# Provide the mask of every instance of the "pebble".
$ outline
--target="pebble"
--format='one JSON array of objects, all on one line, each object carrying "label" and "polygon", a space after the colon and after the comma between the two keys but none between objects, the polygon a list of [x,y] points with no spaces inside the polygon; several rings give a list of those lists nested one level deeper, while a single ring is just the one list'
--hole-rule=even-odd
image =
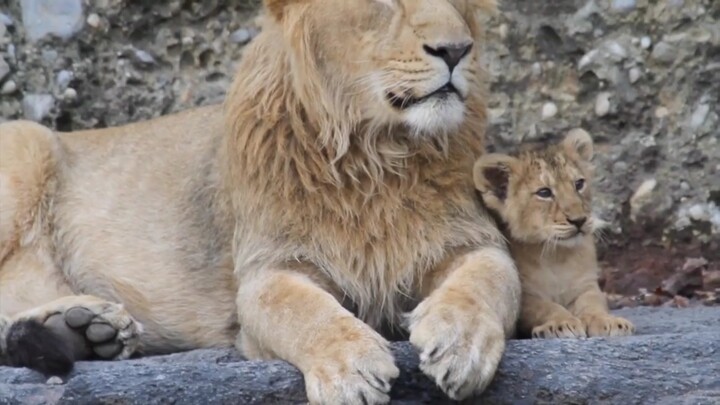
[{"label": "pebble", "polygon": [[133,60],[137,63],[141,64],[146,65],[156,64],[156,61],[154,57],[149,53],[143,50],[140,50],[136,49],[133,53]]},{"label": "pebble", "polygon": [[663,118],[669,115],[669,111],[666,107],[660,106],[655,109],[655,113],[654,113],[656,118]]},{"label": "pebble", "polygon": [[76,99],[77,95],[77,91],[75,89],[71,88],[67,88],[64,92],[63,95],[63,99],[66,100],[72,100]]},{"label": "pebble", "polygon": [[614,10],[626,12],[634,9],[636,5],[636,1],[634,0],[613,0],[611,4],[611,5]]},{"label": "pebble", "polygon": [[696,204],[691,207],[690,207],[688,211],[688,215],[694,220],[699,221],[704,220],[708,220],[709,216],[707,211],[703,205],[700,204]]},{"label": "pebble", "polygon": [[5,61],[4,57],[0,56],[0,82],[7,76],[8,76],[10,72],[10,68],[6,61]]},{"label": "pebble", "polygon": [[682,181],[680,184],[680,188],[684,191],[686,191],[690,190],[690,186],[686,181]]},{"label": "pebble", "polygon": [[657,180],[653,178],[645,180],[636,190],[633,194],[629,201],[631,210],[631,217],[634,221],[639,210],[648,203],[650,202],[652,193],[657,185]]},{"label": "pebble", "polygon": [[711,107],[707,104],[699,104],[691,116],[690,123],[690,127],[695,130],[701,127],[705,121],[708,115]]},{"label": "pebble", "polygon": [[541,114],[543,119],[548,119],[554,117],[557,113],[558,112],[558,108],[555,103],[552,102],[548,102],[543,105]]},{"label": "pebble", "polygon": [[1,12],[0,13],[0,24],[1,24],[7,27],[8,26],[13,26],[14,24],[12,19],[7,15]]},{"label": "pebble", "polygon": [[610,110],[610,103],[611,93],[607,92],[602,92],[597,95],[595,105],[595,112],[597,116],[602,117],[608,114]]},{"label": "pebble", "polygon": [[6,95],[14,93],[17,89],[17,87],[16,83],[12,80],[7,80],[0,89],[0,94]]},{"label": "pebble", "polygon": [[650,37],[648,36],[643,36],[640,40],[640,44],[641,48],[645,49],[649,49],[652,44],[652,41]]},{"label": "pebble", "polygon": [[229,38],[231,42],[238,44],[245,44],[251,40],[252,38],[251,34],[249,30],[245,28],[240,28],[232,33]]},{"label": "pebble", "polygon": [[41,39],[46,36],[56,36],[62,39],[67,39],[71,37],[83,27],[85,21],[82,0],[20,0],[21,8],[22,20],[27,36],[32,42]]},{"label": "pebble", "polygon": [[65,89],[70,83],[74,77],[74,76],[73,72],[66,70],[61,70],[56,76],[56,82],[59,88],[61,89]]},{"label": "pebble", "polygon": [[101,19],[99,15],[95,13],[91,13],[87,18],[86,22],[90,27],[94,28],[98,28],[101,24]]},{"label": "pebble", "polygon": [[51,95],[43,94],[26,94],[22,101],[22,105],[24,116],[26,119],[38,122],[40,121],[48,115],[54,104],[54,100]]},{"label": "pebble", "polygon": [[630,83],[635,83],[641,78],[642,74],[641,70],[636,67],[632,67],[629,71],[628,75]]},{"label": "pebble", "polygon": [[676,59],[678,53],[676,47],[666,42],[662,41],[657,43],[653,49],[651,55],[652,58],[657,61],[663,63],[668,64],[672,62]]},{"label": "pebble", "polygon": [[56,376],[51,376],[46,382],[47,385],[62,385],[63,383],[62,379],[61,378]]}]

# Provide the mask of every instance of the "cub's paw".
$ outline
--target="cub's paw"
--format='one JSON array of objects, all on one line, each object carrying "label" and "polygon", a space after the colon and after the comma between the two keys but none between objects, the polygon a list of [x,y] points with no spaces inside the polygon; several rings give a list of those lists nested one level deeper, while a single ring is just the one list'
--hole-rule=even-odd
[{"label": "cub's paw", "polygon": [[471,314],[450,305],[431,305],[427,299],[419,305],[407,318],[410,334],[410,342],[420,353],[420,369],[429,377],[453,400],[462,400],[472,395],[481,393],[492,380],[505,348],[505,336],[502,324],[488,313],[483,314],[480,310]]},{"label": "cub's paw", "polygon": [[43,324],[73,343],[78,358],[96,357],[108,360],[120,360],[129,358],[137,349],[142,328],[120,304],[107,302],[98,300],[98,302],[84,304],[68,307],[63,311],[49,316]]},{"label": "cub's paw", "polygon": [[532,338],[581,338],[586,337],[586,332],[584,324],[580,319],[570,316],[551,320],[539,326],[533,328],[532,333]]},{"label": "cub's paw", "polygon": [[347,336],[340,336],[338,340],[318,348],[312,365],[305,371],[304,375],[307,394],[310,404],[384,404],[390,402],[389,393],[393,382],[399,375],[399,370],[395,364],[393,355],[389,350],[387,342],[368,327],[360,334],[365,335],[348,341]]},{"label": "cub's paw", "polygon": [[585,323],[587,331],[587,335],[591,337],[608,336],[628,336],[634,334],[635,327],[629,320],[611,315],[607,314],[599,314],[597,315],[590,315],[583,317],[583,322]]}]

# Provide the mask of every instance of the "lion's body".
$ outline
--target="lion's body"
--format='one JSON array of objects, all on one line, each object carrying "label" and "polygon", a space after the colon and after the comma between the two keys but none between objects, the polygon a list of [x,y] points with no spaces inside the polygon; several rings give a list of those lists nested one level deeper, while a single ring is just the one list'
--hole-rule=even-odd
[{"label": "lion's body", "polygon": [[476,184],[486,203],[498,216],[508,238],[511,254],[519,270],[522,286],[522,306],[517,329],[521,335],[546,338],[559,337],[612,336],[630,334],[634,330],[632,324],[621,318],[614,317],[609,314],[606,300],[598,285],[600,271],[597,261],[594,232],[599,228],[599,220],[593,217],[591,179],[592,140],[585,131],[577,129],[568,134],[561,144],[526,150],[514,155],[486,155],[479,159],[475,168]]},{"label": "lion's body", "polygon": [[[408,2],[365,0],[327,4],[327,0],[266,1],[270,14],[260,35],[248,47],[224,107],[205,107],[123,127],[58,134],[26,121],[0,125],[0,254],[0,355],[5,348],[12,364],[38,365],[19,354],[34,340],[21,337],[45,324],[52,332],[42,339],[79,334],[98,357],[126,358],[133,353],[163,353],[186,349],[236,344],[250,358],[282,358],[302,370],[311,403],[387,402],[390,382],[398,373],[384,340],[375,330],[385,321],[398,328],[405,312],[411,341],[421,352],[421,368],[455,399],[479,392],[489,383],[502,354],[505,337],[512,333],[519,306],[519,280],[500,233],[476,199],[470,174],[474,160],[483,150],[485,103],[476,51],[469,45],[482,39],[475,12],[491,3],[484,0],[429,0]],[[62,370],[66,357],[59,351],[45,353],[47,370]],[[87,357],[77,349],[71,358]]]},{"label": "lion's body", "polygon": [[[214,208],[218,182],[214,156],[221,136],[222,115],[218,107],[201,109],[142,123],[100,130],[55,134],[44,139],[54,144],[55,159],[45,162],[53,187],[39,208],[40,221],[48,221],[42,232],[24,233],[24,248],[9,253],[0,270],[0,307],[5,315],[13,315],[72,292],[92,294],[124,305],[145,327],[142,352],[156,353],[204,346],[233,344],[236,331],[234,315],[235,298],[230,251],[231,228],[220,210]],[[33,124],[16,123],[3,127],[1,144],[4,153],[13,153],[6,146],[6,138],[17,137],[33,141],[32,132],[43,130]],[[16,283],[21,279],[28,280],[26,289],[18,290]],[[15,181],[23,181],[19,174]]]}]

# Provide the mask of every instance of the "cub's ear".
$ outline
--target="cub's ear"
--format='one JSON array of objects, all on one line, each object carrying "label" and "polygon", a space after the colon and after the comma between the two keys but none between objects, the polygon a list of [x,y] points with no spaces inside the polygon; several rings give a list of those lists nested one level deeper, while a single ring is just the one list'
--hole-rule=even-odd
[{"label": "cub's ear", "polygon": [[593,141],[589,133],[584,130],[579,128],[576,128],[569,131],[562,142],[563,147],[567,152],[578,156],[585,161],[590,161],[593,156]]},{"label": "cub's ear", "polygon": [[507,196],[507,190],[511,173],[517,167],[518,161],[516,158],[506,155],[493,153],[484,155],[475,162],[473,173],[475,187],[482,193],[492,192],[502,202]]},{"label": "cub's ear", "polygon": [[271,16],[277,21],[281,21],[284,15],[285,9],[288,5],[299,3],[303,2],[303,0],[264,0],[265,7]]}]

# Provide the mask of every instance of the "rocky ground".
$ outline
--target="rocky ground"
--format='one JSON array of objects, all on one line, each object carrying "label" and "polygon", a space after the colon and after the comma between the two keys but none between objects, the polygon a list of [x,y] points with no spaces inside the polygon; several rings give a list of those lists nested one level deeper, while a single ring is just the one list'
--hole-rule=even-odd
[{"label": "rocky ground", "polygon": [[[712,0],[561,0],[534,1],[504,0],[501,13],[492,23],[486,59],[491,77],[491,148],[503,150],[522,141],[539,141],[551,138],[571,127],[582,126],[593,134],[597,143],[597,213],[611,224],[599,249],[604,269],[603,285],[618,305],[655,304],[717,303],[720,284],[720,23],[720,2]],[[259,0],[157,0],[0,0],[0,121],[25,117],[61,130],[119,125],[222,100],[244,46],[259,31],[253,22]],[[670,291],[663,288],[689,261],[705,260],[682,291]]]},{"label": "rocky ground", "polygon": [[[486,396],[488,403],[620,402],[625,403],[719,403],[718,360],[719,309],[701,306],[720,303],[720,4],[715,0],[503,0],[502,13],[493,20],[486,52],[491,81],[491,149],[504,150],[522,141],[543,141],[579,125],[590,131],[597,141],[597,213],[611,225],[599,248],[604,270],[602,282],[614,307],[649,306],[694,307],[685,310],[639,308],[622,310],[638,324],[640,336],[622,339],[550,342],[512,341],[496,381]],[[253,21],[259,0],[0,0],[0,121],[27,117],[61,130],[103,127],[137,121],[222,100],[245,44],[259,31]],[[275,400],[294,404],[304,399],[300,374],[283,363],[264,364],[241,362],[233,352],[205,351],[117,363],[82,363],[68,381],[46,383],[39,375],[21,369],[0,369],[0,403],[164,403],[229,402],[260,403]],[[442,397],[417,371],[417,359],[406,344],[398,343],[395,349],[404,372],[394,392],[397,403],[436,400]]]},{"label": "rocky ground", "polygon": [[[690,309],[636,308],[617,311],[616,314],[627,317],[636,324],[638,335],[625,338],[595,338],[580,340],[511,340],[493,383],[481,397],[470,399],[465,403],[502,404],[576,404],[597,403],[618,404],[707,405],[720,403],[720,311],[719,307],[700,307]],[[265,362],[245,362],[234,350],[200,350],[186,353],[117,362],[81,362],[72,374],[63,379],[55,377],[47,380],[40,374],[24,369],[0,367],[0,405],[97,404],[238,404],[306,404],[302,375],[296,369],[281,361]],[[393,404],[435,404],[452,403],[419,371],[416,353],[407,343],[394,343],[393,352],[402,371],[392,390]]]}]

